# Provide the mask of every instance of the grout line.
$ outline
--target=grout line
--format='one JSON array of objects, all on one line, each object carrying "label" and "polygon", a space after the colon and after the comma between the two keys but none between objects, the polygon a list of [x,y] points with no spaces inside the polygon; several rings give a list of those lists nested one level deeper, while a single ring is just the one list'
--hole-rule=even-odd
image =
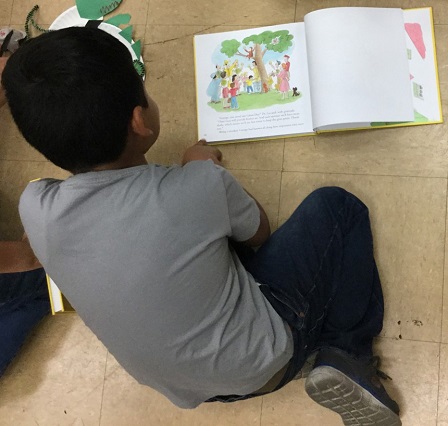
[{"label": "grout line", "polygon": [[439,346],[439,360],[438,377],[438,381],[436,405],[436,421],[438,424],[439,414],[439,405],[440,389],[441,379],[440,381],[441,371],[441,351],[442,343],[440,343]]},{"label": "grout line", "polygon": [[447,226],[446,226],[448,218],[447,216],[448,210],[448,184],[447,182],[447,187],[445,201],[445,220],[444,235],[445,239],[443,259],[442,270],[443,277],[442,282],[443,283],[442,288],[442,303],[441,314],[442,324],[440,332],[440,341],[442,341],[443,331],[443,305],[444,297],[445,277],[446,254],[447,246],[446,248],[447,234]]},{"label": "grout line", "polygon": [[104,369],[104,373],[102,391],[101,396],[100,411],[99,422],[99,426],[101,425],[102,412],[103,406],[104,393],[106,377],[107,366],[108,364],[109,352],[107,349],[106,356],[106,360]]},{"label": "grout line", "polygon": [[280,213],[281,202],[282,190],[283,179],[284,171],[285,149],[285,147],[286,143],[284,139],[283,141],[283,145],[282,160],[282,165],[280,173],[280,184],[278,200],[277,219],[276,227],[278,230],[279,225]]},{"label": "grout line", "polygon": [[438,423],[439,415],[439,404],[441,381],[441,375],[442,361],[441,357],[442,351],[442,341],[444,326],[444,319],[443,310],[445,283],[445,276],[446,254],[447,246],[446,248],[447,234],[447,222],[448,202],[447,204],[448,196],[448,182],[447,187],[445,209],[445,230],[444,234],[445,238],[445,248],[443,258],[443,263],[442,267],[443,271],[442,299],[441,318],[441,323],[439,351],[439,359],[438,378],[437,397],[436,416],[436,420]]},{"label": "grout line", "polygon": [[[231,170],[239,171],[240,170],[249,171],[272,172],[276,172],[280,171],[283,173],[310,174],[338,175],[347,176],[359,176],[380,177],[403,178],[411,178],[434,179],[440,179],[447,180],[448,176],[435,176],[413,175],[397,175],[387,174],[365,173],[334,172],[318,171],[304,171],[290,170],[286,170],[282,168],[281,170],[275,169],[269,169],[255,168],[253,169],[232,167]],[[283,153],[283,161],[284,159],[284,151]]]},{"label": "grout line", "polygon": [[400,339],[395,337],[383,336],[379,335],[381,336],[376,336],[375,339],[384,339],[388,340],[401,342],[402,341],[420,343],[424,343],[439,344],[444,344],[443,342],[426,340],[421,340],[405,338]]},{"label": "grout line", "polygon": [[263,425],[262,424],[262,420],[263,408],[264,397],[262,395],[261,399],[260,414],[260,419],[259,426]]}]

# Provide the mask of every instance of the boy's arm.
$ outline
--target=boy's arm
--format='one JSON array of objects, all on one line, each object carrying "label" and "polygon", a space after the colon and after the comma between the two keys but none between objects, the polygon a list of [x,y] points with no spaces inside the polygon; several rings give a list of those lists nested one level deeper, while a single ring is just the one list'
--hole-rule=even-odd
[{"label": "boy's arm", "polygon": [[249,239],[250,240],[243,241],[243,244],[247,245],[251,247],[256,247],[260,246],[270,237],[271,231],[268,217],[264,209],[258,201],[246,190],[248,194],[256,203],[260,211],[260,224],[258,229],[254,236]]},{"label": "boy's arm", "polygon": [[26,237],[23,241],[0,241],[0,273],[4,273],[23,272],[40,268],[42,267],[33,252]]},{"label": "boy's arm", "polygon": [[215,147],[207,145],[205,140],[203,138],[194,145],[188,148],[185,152],[182,159],[182,166],[192,161],[203,161],[211,159],[214,163],[218,165],[223,166],[221,162],[222,158],[222,154],[220,150]]},{"label": "boy's arm", "polygon": [[[201,140],[185,151],[182,161],[182,166],[191,161],[211,159],[215,164],[222,166],[221,159],[222,161],[222,154],[220,150],[215,147],[206,145],[205,140]],[[260,224],[256,233],[250,239],[243,242],[243,244],[253,247],[261,246],[269,237],[271,232],[268,218],[265,211],[261,205],[250,193],[246,191],[249,196],[256,202],[260,212]]]},{"label": "boy's arm", "polygon": [[[6,98],[4,90],[0,82],[0,109],[3,105],[7,104],[6,103]],[[1,76],[4,68],[6,64],[7,58],[5,57],[0,57],[0,80],[1,82]]]}]

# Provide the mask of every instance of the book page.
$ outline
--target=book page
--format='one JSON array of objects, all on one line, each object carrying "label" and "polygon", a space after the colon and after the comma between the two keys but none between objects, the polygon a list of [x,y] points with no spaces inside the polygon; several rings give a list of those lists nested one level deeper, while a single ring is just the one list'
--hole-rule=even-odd
[{"label": "book page", "polygon": [[443,119],[442,114],[435,47],[434,32],[431,8],[424,8],[420,9],[410,9],[404,11],[405,29],[406,34],[407,54],[409,63],[410,81],[410,86],[413,99],[415,119],[413,120],[417,123],[430,123],[441,122]]},{"label": "book page", "polygon": [[376,121],[385,121],[394,122],[414,120],[412,97],[409,88],[409,66],[407,56],[403,14],[402,9],[368,8],[332,8],[311,12],[305,16],[305,20],[313,111],[314,127],[324,130],[334,127],[353,127]]},{"label": "book page", "polygon": [[196,91],[199,138],[203,138],[212,143],[216,142],[272,138],[292,135],[313,133],[309,87],[304,23],[295,23],[214,34],[198,35],[194,37],[196,82]]},{"label": "book page", "polygon": [[62,298],[62,294],[59,289],[51,278],[47,275],[47,282],[50,300],[52,312],[53,316],[56,313],[64,311],[64,307]]}]

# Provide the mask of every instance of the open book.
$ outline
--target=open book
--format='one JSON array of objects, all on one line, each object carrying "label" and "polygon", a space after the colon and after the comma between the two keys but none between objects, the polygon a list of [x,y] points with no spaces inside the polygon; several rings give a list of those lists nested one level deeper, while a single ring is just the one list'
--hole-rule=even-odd
[{"label": "open book", "polygon": [[74,312],[74,309],[65,297],[61,292],[53,280],[47,275],[47,283],[50,301],[51,309],[53,315],[60,313],[70,312]]},{"label": "open book", "polygon": [[410,9],[345,7],[319,10],[307,14],[303,22],[213,34],[194,36],[198,124],[199,137],[211,142],[238,141],[313,134],[317,132],[391,126],[403,126],[438,123],[443,122],[438,77],[432,13],[432,8]]}]

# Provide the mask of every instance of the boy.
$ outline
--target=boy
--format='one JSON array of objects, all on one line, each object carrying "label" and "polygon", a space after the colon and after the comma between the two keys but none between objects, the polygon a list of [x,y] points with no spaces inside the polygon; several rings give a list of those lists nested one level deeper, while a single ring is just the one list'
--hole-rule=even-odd
[{"label": "boy", "polygon": [[4,373],[7,367],[16,355],[30,332],[50,310],[50,306],[46,281],[46,275],[33,253],[26,238],[21,241],[0,241],[0,348],[0,376]]},{"label": "boy", "polygon": [[[159,116],[157,106],[145,93],[126,48],[100,29],[70,28],[42,35],[24,45],[11,58],[2,77],[12,114],[25,138],[51,161],[74,174],[65,181],[47,179],[30,183],[21,198],[20,214],[37,257],[83,319],[127,371],[139,381],[161,392],[179,407],[193,408],[206,401],[236,401],[280,389],[297,375],[308,356],[319,350],[314,368],[307,379],[306,388],[313,400],[340,413],[345,424],[361,424],[367,417],[388,426],[399,425],[398,408],[379,381],[372,353],[372,340],[382,328],[383,300],[375,262],[367,208],[358,199],[340,188],[324,188],[311,194],[277,232],[270,236],[269,222],[263,209],[221,165],[221,152],[200,142],[184,152],[182,167],[148,165],[144,155],[159,136]],[[256,253],[250,247],[262,246]]]},{"label": "boy", "polygon": [[[21,241],[0,241],[0,366],[0,376],[2,375],[22,345],[29,333],[44,316],[49,313],[50,307],[46,282],[46,275],[30,247],[28,240],[25,235]],[[0,85],[0,109],[6,102],[4,91]],[[6,62],[8,58],[0,58],[0,77]]]}]

